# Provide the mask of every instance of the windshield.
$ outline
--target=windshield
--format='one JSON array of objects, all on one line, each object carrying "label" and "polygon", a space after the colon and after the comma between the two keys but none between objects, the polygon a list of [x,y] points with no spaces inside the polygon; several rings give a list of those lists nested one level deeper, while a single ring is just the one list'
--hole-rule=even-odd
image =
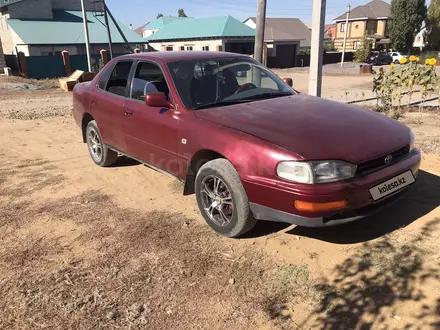
[{"label": "windshield", "polygon": [[172,62],[168,64],[173,80],[183,103],[188,109],[197,109],[254,101],[269,98],[291,95],[296,94],[284,81],[254,60],[247,57],[241,56],[230,58],[197,59]]}]

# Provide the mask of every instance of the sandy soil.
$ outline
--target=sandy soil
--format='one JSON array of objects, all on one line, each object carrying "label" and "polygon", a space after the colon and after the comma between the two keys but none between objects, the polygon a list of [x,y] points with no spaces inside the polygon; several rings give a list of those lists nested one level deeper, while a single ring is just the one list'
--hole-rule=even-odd
[{"label": "sandy soil", "polygon": [[327,229],[309,229],[261,221],[247,237],[234,240],[215,235],[205,224],[199,213],[193,196],[182,197],[182,185],[170,178],[126,158],[121,158],[114,167],[102,169],[94,165],[70,115],[71,94],[55,91],[0,92],[0,270],[0,329],[59,328],[72,329],[128,328],[161,329],[440,329],[440,251],[437,244],[440,231],[440,194],[439,115],[412,113],[402,119],[416,131],[418,145],[424,149],[422,169],[417,183],[405,198],[382,213],[349,225]]}]

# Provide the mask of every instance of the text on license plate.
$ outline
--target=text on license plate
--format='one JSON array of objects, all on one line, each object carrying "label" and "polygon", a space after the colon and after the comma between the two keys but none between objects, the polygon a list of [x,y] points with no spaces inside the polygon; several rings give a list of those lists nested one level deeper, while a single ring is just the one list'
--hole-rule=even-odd
[{"label": "text on license plate", "polygon": [[403,173],[378,185],[374,187],[369,190],[372,197],[374,201],[376,201],[391,194],[404,188],[414,183],[415,179],[413,175],[411,170]]}]

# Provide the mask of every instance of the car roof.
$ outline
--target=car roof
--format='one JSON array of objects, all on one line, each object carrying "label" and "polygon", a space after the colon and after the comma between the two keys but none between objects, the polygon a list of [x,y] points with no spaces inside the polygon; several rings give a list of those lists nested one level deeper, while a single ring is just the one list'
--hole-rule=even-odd
[{"label": "car roof", "polygon": [[210,59],[216,58],[235,57],[246,57],[247,55],[225,52],[198,51],[159,51],[157,52],[149,52],[134,54],[129,54],[118,57],[119,59],[123,58],[142,59],[159,59],[165,62],[173,62],[182,60],[201,59],[209,58]]}]

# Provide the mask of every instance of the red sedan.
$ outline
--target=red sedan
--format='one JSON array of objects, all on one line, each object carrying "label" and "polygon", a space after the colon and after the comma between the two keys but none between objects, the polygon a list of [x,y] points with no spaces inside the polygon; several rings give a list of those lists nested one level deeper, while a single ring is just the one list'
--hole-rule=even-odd
[{"label": "red sedan", "polygon": [[357,220],[376,211],[392,202],[415,181],[421,160],[420,152],[414,148],[414,137],[409,128],[394,120],[371,111],[297,93],[281,79],[252,58],[236,54],[217,52],[156,52],[118,57],[108,63],[92,82],[75,86],[73,115],[82,132],[83,141],[87,144],[92,159],[98,166],[109,166],[116,162],[119,153],[125,155],[185,182],[183,194],[195,194],[201,212],[207,223],[217,232],[228,237],[236,237],[250,230],[258,219],[286,222],[303,226],[329,226]]}]

